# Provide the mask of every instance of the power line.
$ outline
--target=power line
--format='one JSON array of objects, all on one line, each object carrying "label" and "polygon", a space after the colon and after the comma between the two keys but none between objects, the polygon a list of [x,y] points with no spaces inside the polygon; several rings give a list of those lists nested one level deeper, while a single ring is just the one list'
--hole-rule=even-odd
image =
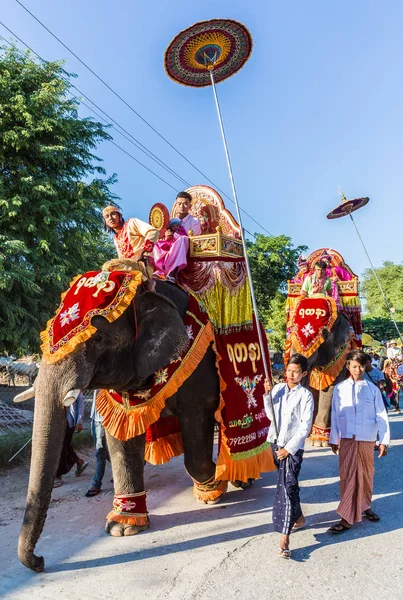
[{"label": "power line", "polygon": [[[115,131],[121,135],[155,162],[190,188],[191,184],[184,179],[155,155],[146,147],[133,136],[121,125],[100,107],[90,98],[69,80],[62,76],[60,77],[91,103],[109,119],[115,123],[123,131],[134,140],[130,139],[115,127],[80,98],[69,92],[71,96],[81,104],[85,106],[99,118],[112,127]],[[128,156],[171,188],[177,191],[173,186],[144,164],[120,146],[115,142],[110,142],[114,145]],[[44,63],[49,63],[44,59],[30,46],[1,21],[0,23],[4,28],[27,48]],[[243,209],[240,210],[260,227],[266,231],[272,236],[262,225]],[[251,236],[256,239],[256,235],[245,228],[245,231]],[[12,43],[2,36],[0,36],[10,47]],[[221,192],[233,202],[235,202],[225,192]],[[138,143],[142,148],[137,145]]]},{"label": "power line", "polygon": [[[157,135],[201,175],[208,181],[219,191],[232,201],[234,200],[224,192],[206,175],[168,140],[148,121],[137,111],[117,92],[82,59],[70,48],[55,34],[19,0],[15,1],[33,18],[55,39],[105,86],[139,118]],[[241,209],[246,215],[262,229],[271,236],[274,236],[269,231],[243,209]]]},{"label": "power line", "polygon": [[[69,80],[62,76],[61,77],[68,85],[72,87],[92,104],[108,118],[127,134],[128,138],[112,124],[103,119],[106,122],[118,133],[127,139],[131,143],[169,173],[174,176],[180,181],[190,188],[191,184],[185,180],[170,167],[155,155],[112,117],[100,107],[90,98]],[[2,22],[0,20],[0,24],[6,29],[44,63],[48,62],[39,55],[32,47],[27,44],[20,38]],[[5,42],[11,46],[13,45],[2,36],[0,36]],[[86,104],[80,98],[76,97],[79,102]],[[86,105],[93,112],[96,114],[98,113]]]}]

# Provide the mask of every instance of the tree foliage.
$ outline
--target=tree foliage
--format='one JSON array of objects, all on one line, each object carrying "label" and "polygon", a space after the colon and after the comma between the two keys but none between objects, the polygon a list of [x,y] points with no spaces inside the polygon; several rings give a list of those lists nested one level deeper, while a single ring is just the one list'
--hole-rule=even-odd
[{"label": "tree foliage", "polygon": [[[389,318],[381,317],[367,317],[362,320],[363,332],[368,334],[376,340],[380,342],[392,339],[397,337],[397,331],[393,322],[389,316]],[[400,331],[403,332],[403,321],[397,322]]]},{"label": "tree foliage", "polygon": [[[396,320],[403,320],[403,264],[398,264],[388,261],[383,263],[382,267],[375,269],[377,275],[390,305],[393,311]],[[368,269],[364,272],[361,284],[362,293],[365,298],[366,316],[371,317],[385,317],[390,319],[390,315],[372,270]]]},{"label": "tree foliage", "polygon": [[0,352],[37,351],[39,343],[39,334],[54,311],[60,299],[60,292],[66,289],[73,276],[81,272],[98,268],[112,253],[110,242],[102,231],[101,208],[115,199],[108,186],[114,182],[114,177],[107,179],[93,151],[99,143],[110,138],[103,125],[90,119],[80,119],[77,112],[78,102],[67,95],[70,88],[69,77],[59,62],[37,63],[27,53],[23,55],[16,48],[0,51],[0,331]]},{"label": "tree foliage", "polygon": [[254,242],[247,241],[248,252],[259,313],[260,318],[266,329],[273,330],[269,334],[270,347],[277,351],[284,349],[286,321],[285,308],[287,282],[297,273],[297,258],[308,249],[304,246],[294,247],[290,238],[284,235],[270,237],[261,234],[257,234]]}]

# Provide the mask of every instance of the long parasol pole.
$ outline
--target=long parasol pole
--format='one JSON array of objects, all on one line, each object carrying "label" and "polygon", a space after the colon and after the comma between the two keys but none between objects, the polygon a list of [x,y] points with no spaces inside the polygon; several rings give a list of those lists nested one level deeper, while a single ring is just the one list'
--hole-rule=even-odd
[{"label": "long parasol pole", "polygon": [[[255,315],[259,340],[263,362],[266,380],[271,380],[270,376],[264,343],[260,326],[257,306],[252,277],[243,228],[242,220],[232,168],[222,117],[220,106],[216,89],[213,72],[213,68],[209,66],[209,72],[215,101],[220,128],[222,137],[231,184],[233,196],[236,207],[238,221],[240,228],[241,237],[250,287],[253,309]],[[270,392],[269,399],[272,415],[272,419],[277,439],[278,437],[278,429],[275,417],[272,397]]]},{"label": "long parasol pole", "polygon": [[403,338],[393,314],[393,312],[380,281],[377,274],[369,254],[362,238],[359,232],[358,228],[354,219],[350,211],[349,215],[357,233],[359,239],[363,247],[365,253],[368,259],[373,273],[384,300],[396,329],[399,337],[403,347]]}]

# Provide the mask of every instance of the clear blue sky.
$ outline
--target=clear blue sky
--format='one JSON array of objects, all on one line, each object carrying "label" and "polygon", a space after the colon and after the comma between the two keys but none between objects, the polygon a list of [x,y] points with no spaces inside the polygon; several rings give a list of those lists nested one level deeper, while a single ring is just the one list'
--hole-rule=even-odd
[{"label": "clear blue sky", "polygon": [[[241,205],[272,233],[289,235],[295,244],[307,244],[311,250],[327,245],[340,251],[355,272],[361,273],[369,265],[349,220],[326,221],[326,215],[340,200],[336,190],[340,184],[348,197],[368,195],[372,201],[356,215],[356,221],[377,267],[385,260],[402,261],[403,186],[402,151],[403,73],[403,2],[399,0],[290,0],[284,3],[271,0],[205,0],[201,2],[153,0],[95,0],[59,2],[52,0],[22,0],[41,20],[224,191],[231,193],[211,89],[194,89],[177,85],[164,74],[163,57],[165,48],[177,32],[199,20],[227,17],[243,22],[251,31],[255,45],[251,59],[237,75],[218,86]],[[191,184],[208,183],[150,130],[39,25],[13,0],[2,0],[1,20],[46,59],[66,59],[66,69],[78,74],[77,85]],[[109,174],[118,173],[119,181],[115,188],[126,215],[147,219],[150,206],[157,201],[171,205],[175,192],[106,142],[97,149]],[[184,186],[164,172],[116,133],[115,141],[167,179],[178,191]],[[244,226],[253,233],[260,229],[245,216]],[[0,34],[10,38],[0,25]],[[91,114],[84,108],[82,116]]]}]

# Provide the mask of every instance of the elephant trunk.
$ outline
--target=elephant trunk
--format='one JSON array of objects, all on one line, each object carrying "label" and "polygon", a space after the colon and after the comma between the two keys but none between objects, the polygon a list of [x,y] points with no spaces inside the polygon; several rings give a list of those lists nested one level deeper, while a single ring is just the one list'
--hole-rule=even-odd
[{"label": "elephant trunk", "polygon": [[35,386],[35,404],[31,464],[25,512],[18,547],[18,555],[21,562],[27,567],[40,573],[44,568],[44,560],[42,556],[35,556],[34,550],[44,526],[50,501],[54,480],[59,464],[66,428],[66,410],[63,405],[63,399],[70,388],[77,387],[74,364],[66,365],[68,358],[56,365],[41,365],[40,370]]}]

